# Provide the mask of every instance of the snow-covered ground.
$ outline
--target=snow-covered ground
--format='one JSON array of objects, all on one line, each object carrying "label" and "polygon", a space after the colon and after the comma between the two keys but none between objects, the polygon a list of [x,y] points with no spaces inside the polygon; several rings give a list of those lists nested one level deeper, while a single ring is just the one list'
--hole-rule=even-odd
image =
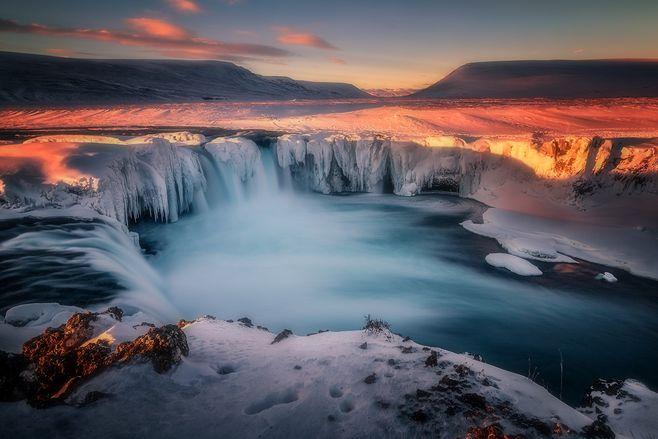
[{"label": "snow-covered ground", "polygon": [[[476,360],[471,356],[423,346],[386,330],[374,331],[322,332],[315,334],[278,336],[246,320],[234,322],[205,317],[183,325],[190,352],[176,368],[162,375],[154,373],[150,366],[137,364],[111,369],[83,384],[67,399],[70,405],[37,410],[22,402],[0,404],[4,433],[11,437],[33,437],[48,430],[50,437],[80,436],[93,433],[95,437],[128,437],[150,426],[157,425],[159,437],[195,436],[200,437],[392,437],[428,435],[445,438],[464,437],[470,428],[498,424],[508,434],[522,433],[527,437],[544,437],[558,430],[576,435],[594,419],[566,405],[529,379]],[[612,424],[629,437],[649,437],[656,428],[656,394],[637,383],[628,382],[638,399],[625,404],[623,411],[611,415]],[[45,304],[25,306],[11,311],[9,322],[23,321],[23,329],[0,322],[1,337],[21,329],[23,340],[29,336],[26,328],[36,331],[61,322],[76,309]],[[113,346],[143,334],[149,328],[141,323],[162,324],[139,312],[120,321],[104,316],[95,324],[92,342],[103,339]],[[77,408],[91,391],[103,392],[103,398],[82,408]]]}]

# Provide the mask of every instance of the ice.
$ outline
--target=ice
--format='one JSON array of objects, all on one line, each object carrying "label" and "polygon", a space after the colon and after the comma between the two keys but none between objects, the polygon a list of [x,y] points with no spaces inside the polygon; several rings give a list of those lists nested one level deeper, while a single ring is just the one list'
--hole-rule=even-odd
[{"label": "ice", "polygon": [[514,255],[503,253],[491,253],[486,256],[485,259],[487,263],[495,267],[504,268],[516,274],[523,276],[537,276],[542,274],[541,270],[531,263],[526,260]]},{"label": "ice", "polygon": [[598,280],[603,280],[607,282],[612,283],[617,282],[618,280],[612,273],[608,272],[603,272],[605,273],[601,273],[597,274],[595,278]]}]

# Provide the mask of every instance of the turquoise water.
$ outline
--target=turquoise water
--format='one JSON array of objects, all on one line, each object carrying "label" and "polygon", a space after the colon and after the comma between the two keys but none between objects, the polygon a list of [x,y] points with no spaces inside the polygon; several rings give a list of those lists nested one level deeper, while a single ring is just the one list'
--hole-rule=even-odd
[{"label": "turquoise water", "polygon": [[[163,278],[166,299],[185,319],[208,313],[226,319],[246,316],[276,332],[286,327],[301,335],[321,329],[339,330],[359,328],[366,313],[390,321],[393,330],[422,343],[457,351],[481,354],[489,363],[527,375],[529,370],[556,395],[560,394],[560,356],[564,366],[562,398],[575,404],[595,377],[636,378],[655,388],[658,382],[654,366],[658,360],[658,283],[617,270],[582,262],[568,270],[552,264],[538,263],[545,275],[526,279],[485,264],[485,254],[502,250],[496,241],[466,232],[458,223],[466,219],[477,219],[484,208],[480,203],[449,196],[429,195],[410,198],[369,194],[334,196],[266,193],[255,199],[221,204],[208,212],[187,217],[176,223],[164,225],[142,224],[137,227],[142,245],[151,254],[146,258]],[[616,285],[593,280],[593,274],[605,269],[612,272],[621,280]]]}]

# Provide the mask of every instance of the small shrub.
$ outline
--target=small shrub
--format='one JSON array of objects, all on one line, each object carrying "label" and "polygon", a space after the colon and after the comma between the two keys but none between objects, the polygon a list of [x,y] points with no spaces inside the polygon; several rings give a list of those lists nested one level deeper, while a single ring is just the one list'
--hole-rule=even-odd
[{"label": "small shrub", "polygon": [[373,319],[369,313],[368,315],[364,316],[365,323],[363,329],[366,333],[376,335],[390,333],[390,324],[382,319]]}]

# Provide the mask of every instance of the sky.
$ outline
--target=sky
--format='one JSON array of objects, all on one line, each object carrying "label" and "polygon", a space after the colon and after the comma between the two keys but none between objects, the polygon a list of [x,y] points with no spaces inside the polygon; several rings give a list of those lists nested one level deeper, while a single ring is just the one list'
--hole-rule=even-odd
[{"label": "sky", "polygon": [[499,60],[540,59],[658,58],[658,0],[569,0],[534,1],[500,0],[496,1],[350,0],[143,0],[3,0],[0,4],[0,50],[88,58],[155,58],[210,59],[231,61],[264,75],[282,75],[305,80],[349,82],[366,89],[416,89],[430,85],[466,62]]}]

